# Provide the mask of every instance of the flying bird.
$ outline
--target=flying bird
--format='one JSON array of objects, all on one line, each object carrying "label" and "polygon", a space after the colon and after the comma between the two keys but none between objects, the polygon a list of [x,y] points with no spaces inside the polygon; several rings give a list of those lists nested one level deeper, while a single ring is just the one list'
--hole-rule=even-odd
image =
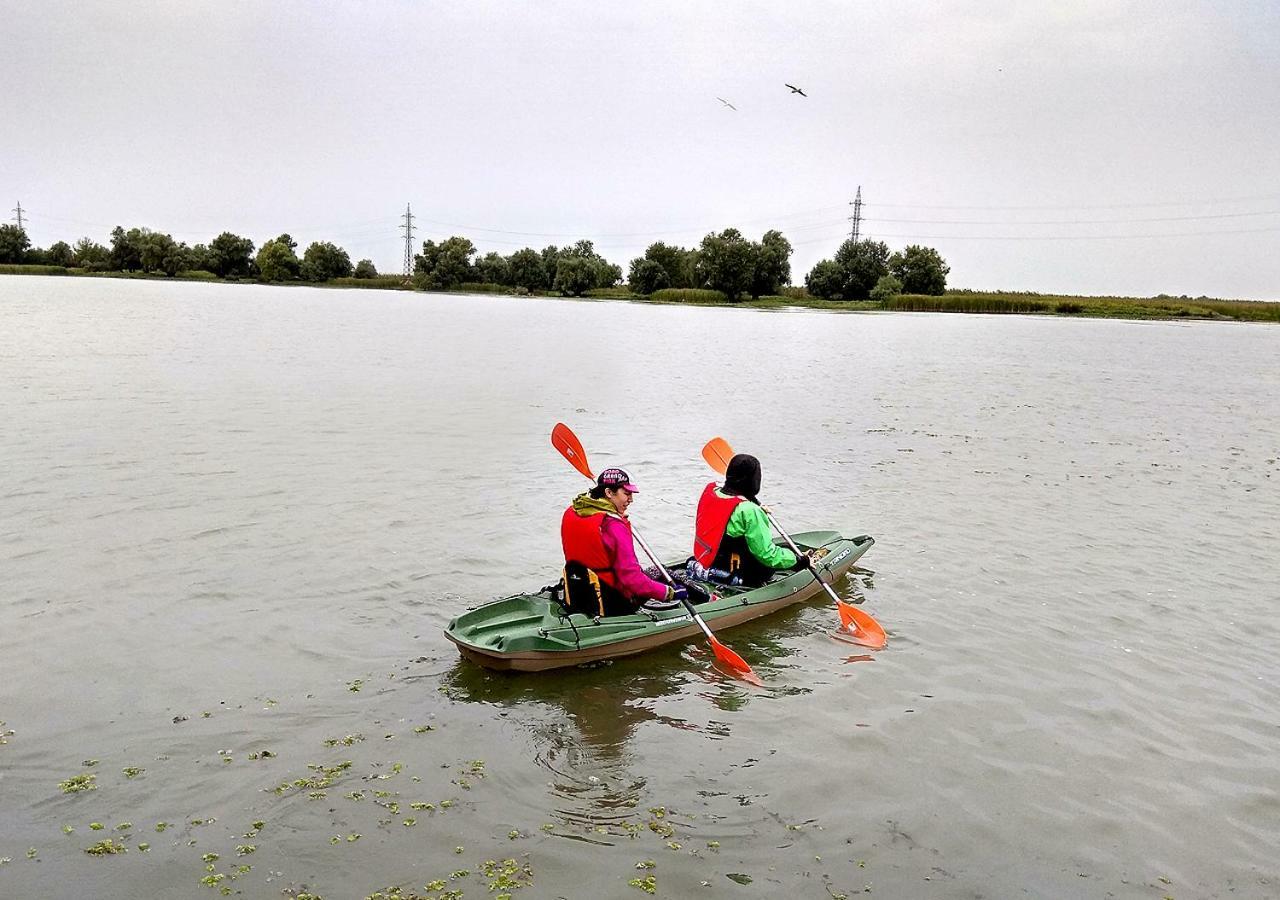
[{"label": "flying bird", "polygon": [[720,97],[715,98],[725,106],[731,109],[736,111],[736,107],[731,103],[725,99]]},{"label": "flying bird", "polygon": [[807,98],[807,94],[801,89],[795,86],[788,83],[784,83],[786,87],[788,87],[792,93],[798,94]]}]

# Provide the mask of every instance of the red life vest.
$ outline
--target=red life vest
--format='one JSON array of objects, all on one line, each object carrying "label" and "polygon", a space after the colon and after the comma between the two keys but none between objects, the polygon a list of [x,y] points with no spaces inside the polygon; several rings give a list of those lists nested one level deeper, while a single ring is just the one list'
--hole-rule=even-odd
[{"label": "red life vest", "polygon": [[[587,516],[581,516],[570,505],[562,517],[561,531],[562,543],[566,562],[577,562],[596,573],[602,582],[617,591],[618,583],[612,569],[613,561],[604,545],[602,532],[607,514],[602,512]],[[626,525],[629,532],[632,527],[628,519],[616,516]]]},{"label": "red life vest", "polygon": [[744,498],[736,496],[727,498],[719,497],[716,492],[716,485],[713,481],[706,486],[699,500],[696,516],[693,555],[702,566],[710,568],[715,560],[725,533],[731,515]]}]

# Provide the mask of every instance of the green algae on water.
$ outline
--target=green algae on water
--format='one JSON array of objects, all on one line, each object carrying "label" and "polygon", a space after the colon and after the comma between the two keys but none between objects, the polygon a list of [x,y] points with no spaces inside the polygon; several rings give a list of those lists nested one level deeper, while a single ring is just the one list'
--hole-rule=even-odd
[{"label": "green algae on water", "polygon": [[75,793],[85,791],[97,790],[96,779],[96,775],[89,773],[83,773],[59,782],[59,787],[63,793]]},{"label": "green algae on water", "polygon": [[122,843],[118,843],[110,837],[88,847],[83,852],[93,856],[101,856],[128,853],[127,847]]}]

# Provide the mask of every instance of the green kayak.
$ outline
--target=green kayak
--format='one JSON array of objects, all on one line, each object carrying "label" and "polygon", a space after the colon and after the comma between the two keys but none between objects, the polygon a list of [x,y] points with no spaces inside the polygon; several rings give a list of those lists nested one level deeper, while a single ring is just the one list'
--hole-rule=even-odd
[{"label": "green kayak", "polygon": [[[579,614],[567,614],[548,588],[537,593],[517,595],[487,603],[453,619],[444,632],[458,647],[462,656],[483,666],[497,670],[535,671],[563,667],[637,654],[668,643],[703,637],[698,627],[683,607],[596,619]],[[706,584],[714,599],[696,607],[708,625],[717,632],[821,595],[823,591],[810,572],[778,572],[769,583],[754,589]],[[827,581],[843,576],[875,542],[869,535],[847,538],[834,531],[817,531],[792,535],[799,547],[814,550],[817,569]],[[667,567],[682,574],[684,567],[683,559]]]}]

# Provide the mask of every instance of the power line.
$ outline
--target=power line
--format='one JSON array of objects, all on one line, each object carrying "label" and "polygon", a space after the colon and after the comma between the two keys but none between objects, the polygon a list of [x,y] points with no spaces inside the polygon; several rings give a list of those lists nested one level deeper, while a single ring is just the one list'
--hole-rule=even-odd
[{"label": "power line", "polygon": [[[1223,235],[1256,234],[1280,232],[1280,226],[1252,229],[1228,229],[1204,231],[1106,235],[944,235],[901,233],[877,233],[877,237],[913,240],[969,241],[1104,241],[1142,239],[1157,239],[1191,237],[1209,237]],[[798,245],[837,241],[837,236],[825,238],[813,238],[792,243]]]},{"label": "power line", "polygon": [[875,218],[868,221],[909,224],[960,225],[1020,225],[1033,226],[1056,225],[1109,224],[1124,224],[1158,222],[1191,221],[1238,218],[1260,216],[1280,215],[1280,209],[1267,211],[1180,216],[1131,218],[1125,219],[1091,219],[1030,221],[1008,220],[934,220],[883,218]]},{"label": "power line", "polygon": [[884,202],[866,205],[878,208],[976,210],[1089,210],[1200,206],[1223,204],[1271,201],[1280,200],[1280,194],[1215,198],[1186,201],[1163,201],[1117,204],[1030,205],[946,205]]},{"label": "power line", "polygon": [[20,200],[17,205],[13,210],[16,214],[17,227],[21,230],[24,230],[23,215],[24,210],[21,206]]}]

